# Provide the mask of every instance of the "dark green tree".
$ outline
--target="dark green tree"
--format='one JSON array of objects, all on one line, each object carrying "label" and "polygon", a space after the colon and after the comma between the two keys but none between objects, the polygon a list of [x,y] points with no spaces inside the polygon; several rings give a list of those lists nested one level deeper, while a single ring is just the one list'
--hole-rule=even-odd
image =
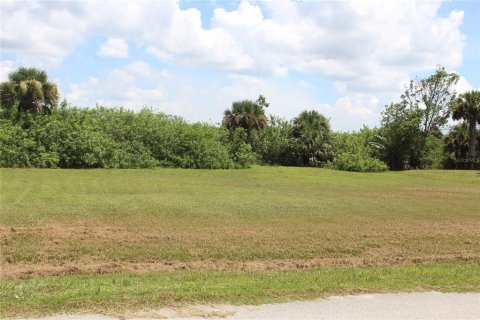
[{"label": "dark green tree", "polygon": [[419,166],[420,158],[419,141],[422,137],[420,128],[421,116],[418,110],[409,108],[404,104],[396,104],[392,103],[387,105],[382,113],[381,127],[375,141],[370,144],[378,150],[381,159],[388,165],[391,170],[402,170]]},{"label": "dark green tree", "polygon": [[444,144],[444,150],[446,155],[445,164],[445,168],[452,169],[464,169],[468,167],[466,161],[468,154],[468,129],[465,123],[460,123],[460,124],[453,126],[445,136],[443,140]]},{"label": "dark green tree", "polygon": [[264,97],[261,95],[257,101],[246,100],[234,102],[232,104],[232,108],[224,111],[223,125],[228,129],[231,130],[238,128],[243,128],[249,132],[253,130],[262,130],[267,124],[267,120],[264,107],[269,105],[265,101]]},{"label": "dark green tree", "polygon": [[452,117],[455,120],[463,120],[468,128],[468,146],[469,150],[468,155],[468,160],[470,163],[471,170],[475,168],[476,153],[476,149],[477,131],[476,129],[477,123],[480,123],[480,91],[472,90],[474,91],[467,92],[461,95],[451,103]]},{"label": "dark green tree", "polygon": [[57,87],[54,83],[49,81],[46,72],[38,69],[21,67],[9,75],[9,81],[0,84],[0,102],[2,111],[12,116],[15,110],[19,116],[22,113],[29,112],[36,114],[46,113],[51,114],[58,104],[59,95]]},{"label": "dark green tree", "polygon": [[442,127],[447,123],[450,112],[449,103],[456,98],[456,92],[454,86],[458,81],[459,77],[456,73],[447,73],[444,68],[438,67],[433,75],[423,79],[409,81],[409,85],[405,88],[405,92],[401,95],[399,103],[393,103],[387,106],[382,114],[382,126],[381,131],[374,144],[380,152],[382,158],[392,170],[399,170],[411,168],[429,168],[441,166],[443,157],[442,146]]},{"label": "dark green tree", "polygon": [[449,117],[449,103],[456,98],[456,92],[454,87],[460,77],[454,73],[447,73],[443,67],[437,67],[434,74],[424,79],[415,80],[410,82],[405,91],[401,96],[401,103],[411,110],[418,110],[421,121],[420,126],[424,136],[438,133],[441,127],[445,125]]},{"label": "dark green tree", "polygon": [[268,122],[265,113],[265,108],[269,105],[261,94],[256,101],[246,100],[234,102],[233,101],[231,109],[225,110],[222,124],[231,132],[233,132],[240,127],[246,131],[246,143],[253,144],[256,137],[256,133],[262,130],[266,127]]},{"label": "dark green tree", "polygon": [[331,132],[328,118],[314,110],[310,111],[304,111],[297,117],[293,121],[291,136],[293,137],[294,148],[300,157],[301,163],[303,165],[317,166],[319,162],[324,162],[333,158],[333,149],[331,143]]}]

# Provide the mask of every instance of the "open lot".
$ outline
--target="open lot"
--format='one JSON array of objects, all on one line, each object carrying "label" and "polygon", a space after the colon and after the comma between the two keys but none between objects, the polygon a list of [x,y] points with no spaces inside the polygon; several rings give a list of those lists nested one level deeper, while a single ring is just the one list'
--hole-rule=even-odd
[{"label": "open lot", "polygon": [[415,171],[374,174],[352,173],[311,168],[257,167],[247,170],[194,170],[172,169],[138,170],[59,170],[1,169],[1,205],[0,226],[1,256],[0,310],[5,315],[46,314],[59,311],[96,310],[107,311],[195,302],[261,302],[321,296],[337,293],[426,290],[459,291],[480,291],[480,175],[478,171]]}]

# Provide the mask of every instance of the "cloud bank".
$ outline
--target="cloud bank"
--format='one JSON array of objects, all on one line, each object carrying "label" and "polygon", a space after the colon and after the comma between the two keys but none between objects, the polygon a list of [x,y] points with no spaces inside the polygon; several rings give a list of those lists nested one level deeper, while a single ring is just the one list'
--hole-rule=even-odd
[{"label": "cloud bank", "polygon": [[[281,114],[288,116],[299,113],[298,107],[319,109],[334,119],[349,118],[353,127],[378,115],[379,102],[397,97],[412,72],[422,72],[434,69],[439,64],[453,70],[462,64],[465,36],[459,31],[464,12],[452,11],[447,16],[438,16],[441,1],[361,1],[302,2],[298,1],[253,2],[241,1],[234,10],[214,9],[207,28],[202,21],[202,12],[196,8],[182,9],[178,2],[121,2],[117,1],[73,2],[32,2],[2,1],[1,43],[2,52],[15,55],[19,63],[46,67],[58,65],[83,42],[95,37],[103,37],[107,40],[99,46],[97,54],[104,57],[124,58],[129,56],[129,44],[169,65],[212,70],[224,76],[226,83],[213,88],[218,97],[209,103],[226,103],[222,97],[228,93],[230,102],[241,96],[253,99],[258,93],[271,94]],[[144,62],[138,61],[119,70],[113,70],[99,82],[90,80],[70,85],[68,95],[73,103],[92,103],[78,92],[92,92],[89,97],[108,104],[130,105],[130,96],[141,93],[145,100],[139,104],[165,105],[178,103],[161,83],[155,88],[142,88],[136,80],[148,74],[150,66]],[[292,77],[292,73],[299,77],[303,75],[329,80],[335,85],[337,100],[326,104],[314,94],[315,89],[303,80],[303,86],[275,87],[277,82]],[[201,96],[202,89],[190,91],[191,97],[181,96],[182,105],[207,104]],[[114,89],[123,91],[115,97],[107,97],[104,93]],[[115,79],[117,84],[102,84]],[[275,98],[272,94],[277,94],[283,98]],[[203,90],[213,90],[206,85]]]}]

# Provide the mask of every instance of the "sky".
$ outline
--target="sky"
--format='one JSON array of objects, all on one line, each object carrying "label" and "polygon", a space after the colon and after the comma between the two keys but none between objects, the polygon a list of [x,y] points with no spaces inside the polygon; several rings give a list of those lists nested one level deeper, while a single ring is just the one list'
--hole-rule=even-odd
[{"label": "sky", "polygon": [[59,87],[61,98],[78,107],[94,107],[98,104],[110,107],[123,107],[134,110],[149,107],[157,111],[181,116],[192,122],[220,123],[225,110],[235,101],[246,99],[254,100],[262,93],[270,104],[267,113],[291,120],[303,110],[317,110],[330,118],[332,129],[346,131],[378,125],[382,109],[387,104],[398,100],[403,88],[410,80],[429,76],[439,65],[462,76],[456,88],[459,93],[480,87],[480,1],[380,1],[253,1],[17,1],[1,0],[0,66],[0,81],[6,81],[10,72],[21,66],[42,68]]}]

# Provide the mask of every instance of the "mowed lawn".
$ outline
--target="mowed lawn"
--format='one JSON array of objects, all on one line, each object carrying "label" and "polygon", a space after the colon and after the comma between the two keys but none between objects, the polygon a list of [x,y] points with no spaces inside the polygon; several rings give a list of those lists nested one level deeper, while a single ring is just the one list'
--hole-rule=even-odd
[{"label": "mowed lawn", "polygon": [[7,316],[81,310],[107,311],[187,302],[255,302],[320,296],[332,293],[411,290],[480,291],[480,173],[476,171],[413,171],[372,174],[343,172],[313,168],[256,167],[248,170],[195,170],[173,169],[131,170],[63,170],[1,169],[1,210],[0,221],[1,253],[0,312]]}]

